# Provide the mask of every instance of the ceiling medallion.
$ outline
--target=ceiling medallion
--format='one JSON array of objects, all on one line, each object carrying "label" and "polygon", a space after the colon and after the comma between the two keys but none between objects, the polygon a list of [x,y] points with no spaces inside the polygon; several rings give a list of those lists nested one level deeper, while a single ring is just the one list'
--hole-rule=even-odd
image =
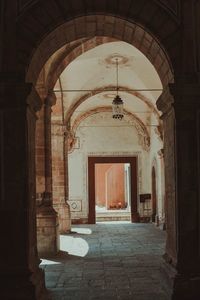
[{"label": "ceiling medallion", "polygon": [[113,54],[109,56],[105,59],[105,63],[110,65],[114,65],[116,64],[116,60],[118,61],[118,65],[124,65],[128,63],[129,62],[129,58],[125,56],[118,54]]}]

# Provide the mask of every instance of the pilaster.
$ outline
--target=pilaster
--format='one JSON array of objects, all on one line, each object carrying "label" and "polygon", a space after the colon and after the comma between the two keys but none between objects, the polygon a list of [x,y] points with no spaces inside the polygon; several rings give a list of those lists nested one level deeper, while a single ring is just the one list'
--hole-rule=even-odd
[{"label": "pilaster", "polygon": [[160,159],[161,171],[160,169],[161,178],[161,182],[162,190],[161,188],[162,204],[162,215],[159,221],[159,226],[162,230],[166,230],[166,222],[165,218],[166,210],[166,205],[165,188],[165,173],[164,156],[164,149],[162,148],[157,152],[158,154],[158,158]]},{"label": "pilaster", "polygon": [[50,93],[45,100],[44,107],[44,116],[43,120],[44,124],[44,157],[44,165],[45,191],[42,195],[42,199],[41,203],[37,207],[37,232],[38,250],[40,257],[45,256],[49,256],[53,255],[58,252],[59,248],[58,216],[56,212],[53,207],[52,194],[52,164],[51,141],[51,107],[55,104],[56,100],[54,93]]},{"label": "pilaster", "polygon": [[200,273],[199,269],[200,261],[200,230],[199,226],[200,214],[199,205],[200,153],[200,129],[199,124],[200,100],[200,84],[195,84],[183,79],[175,84],[171,84],[158,101],[157,106],[163,111],[164,131],[165,166],[166,184],[167,242],[164,267],[165,273],[167,276],[172,295],[172,300],[189,300],[198,299],[200,295]]},{"label": "pilaster", "polygon": [[5,299],[20,299],[24,300],[33,299],[46,299],[46,294],[43,271],[39,267],[39,261],[37,253],[36,230],[36,209],[35,176],[35,132],[36,112],[41,106],[40,99],[31,84],[26,84],[20,74],[6,73],[0,75],[0,135],[1,139],[0,146],[0,197],[0,211],[1,245],[0,250],[1,268],[0,272],[1,288],[1,296]]},{"label": "pilaster", "polygon": [[59,221],[59,233],[65,233],[70,232],[71,228],[71,221],[70,208],[68,202],[67,204],[68,194],[67,161],[66,156],[67,158],[67,145],[66,128],[63,124],[58,122],[57,123],[53,122],[52,125],[52,156],[53,170],[52,168],[53,174],[53,206],[58,213]]},{"label": "pilaster", "polygon": [[172,265],[176,265],[177,254],[176,241],[177,239],[176,226],[176,180],[175,176],[176,172],[175,157],[176,157],[175,148],[175,114],[173,106],[174,101],[173,97],[170,92],[169,87],[166,87],[162,94],[157,101],[157,105],[158,109],[162,111],[163,115],[162,114],[164,137],[164,154],[165,176],[165,208],[166,210],[165,215],[166,227],[167,231],[166,246],[166,255],[169,256],[169,259]]}]

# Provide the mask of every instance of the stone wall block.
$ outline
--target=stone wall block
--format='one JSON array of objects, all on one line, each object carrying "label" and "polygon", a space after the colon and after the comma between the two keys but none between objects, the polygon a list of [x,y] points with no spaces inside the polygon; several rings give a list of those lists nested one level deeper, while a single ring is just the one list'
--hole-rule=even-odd
[{"label": "stone wall block", "polygon": [[58,252],[59,248],[59,238],[57,238],[59,234],[58,230],[59,228],[58,219],[57,215],[53,209],[51,208],[53,207],[45,206],[41,206],[37,208],[37,236],[38,252],[40,257],[44,257],[54,255]]}]

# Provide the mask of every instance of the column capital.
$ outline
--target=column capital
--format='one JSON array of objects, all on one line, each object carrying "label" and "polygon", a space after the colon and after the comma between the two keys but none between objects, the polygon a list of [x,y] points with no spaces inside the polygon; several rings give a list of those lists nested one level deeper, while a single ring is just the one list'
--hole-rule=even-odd
[{"label": "column capital", "polygon": [[157,152],[159,158],[162,159],[164,158],[164,149],[163,148],[158,151]]},{"label": "column capital", "polygon": [[7,73],[0,73],[0,106],[6,109],[19,108],[24,107],[28,105],[34,112],[36,112],[41,109],[41,107],[42,103],[38,93],[32,84],[33,83],[26,83],[23,78],[23,74]]},{"label": "column capital", "polygon": [[23,72],[19,73],[20,72],[0,72],[0,84],[3,83],[9,83],[11,84],[17,82],[21,82],[25,81],[25,76]]},{"label": "column capital", "polygon": [[195,110],[200,107],[200,83],[192,83],[183,79],[179,79],[176,83],[170,83],[163,91],[163,92],[158,99],[156,103],[157,104],[157,108],[164,114],[168,113],[172,109],[170,108],[174,107],[176,111],[177,108],[186,109],[190,108],[189,107]]},{"label": "column capital", "polygon": [[169,86],[165,87],[165,88],[162,93],[158,99],[156,103],[157,107],[163,114],[166,114],[171,110],[172,106],[173,102],[174,104],[174,99],[171,93]]},{"label": "column capital", "polygon": [[192,114],[196,113],[196,111],[200,109],[200,100],[199,102],[200,96],[200,83],[193,83],[186,81],[183,80],[179,81],[175,84],[170,84],[169,86],[170,92],[172,95],[174,99],[173,108],[174,106],[175,114],[177,115],[176,113],[184,112],[185,114],[186,112],[189,117],[189,113],[193,113]]},{"label": "column capital", "polygon": [[42,195],[42,205],[47,206],[52,206],[52,192],[49,192],[45,191]]},{"label": "column capital", "polygon": [[199,97],[200,95],[200,82],[190,82],[186,80],[182,79],[179,80],[178,79],[176,83],[171,83],[169,84],[169,88],[171,95],[176,96],[188,96]]},{"label": "column capital", "polygon": [[57,122],[51,122],[52,133],[53,137],[54,135],[57,136],[65,137],[66,135],[66,125],[64,125],[60,122],[61,123]]},{"label": "column capital", "polygon": [[69,129],[71,128],[67,129],[66,130],[65,134],[66,140],[65,142],[67,151],[69,153],[73,152],[74,148],[77,138],[76,139],[75,134],[73,130],[74,129]]},{"label": "column capital", "polygon": [[38,93],[34,87],[32,86],[31,92],[30,93],[27,98],[27,104],[31,107],[34,112],[36,112],[40,110],[42,106],[42,101]]},{"label": "column capital", "polygon": [[55,94],[54,91],[48,91],[47,97],[46,97],[45,101],[45,105],[48,106],[52,107],[52,106],[56,104],[56,101],[57,99]]}]

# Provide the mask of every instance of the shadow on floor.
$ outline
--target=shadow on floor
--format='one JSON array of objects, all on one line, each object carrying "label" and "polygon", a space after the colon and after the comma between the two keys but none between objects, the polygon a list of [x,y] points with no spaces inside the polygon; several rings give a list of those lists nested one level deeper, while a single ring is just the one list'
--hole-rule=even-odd
[{"label": "shadow on floor", "polygon": [[[88,253],[84,256],[78,256],[61,251],[56,255],[48,259],[51,263],[44,263],[41,267],[45,270],[46,285],[48,289],[51,300],[79,300],[83,299],[92,300],[96,299],[107,300],[118,299],[131,300],[169,300],[163,288],[160,273],[160,266],[165,244],[165,233],[156,228],[151,224],[118,224],[113,225],[109,224],[102,225],[91,225],[73,226],[73,228],[87,229],[91,229],[91,234],[84,234],[84,240],[88,247]],[[64,237],[70,236],[71,239],[63,240],[67,243],[76,239],[83,239],[83,234],[75,232],[69,235],[64,235]],[[67,245],[67,247],[73,249],[72,245]]]}]

